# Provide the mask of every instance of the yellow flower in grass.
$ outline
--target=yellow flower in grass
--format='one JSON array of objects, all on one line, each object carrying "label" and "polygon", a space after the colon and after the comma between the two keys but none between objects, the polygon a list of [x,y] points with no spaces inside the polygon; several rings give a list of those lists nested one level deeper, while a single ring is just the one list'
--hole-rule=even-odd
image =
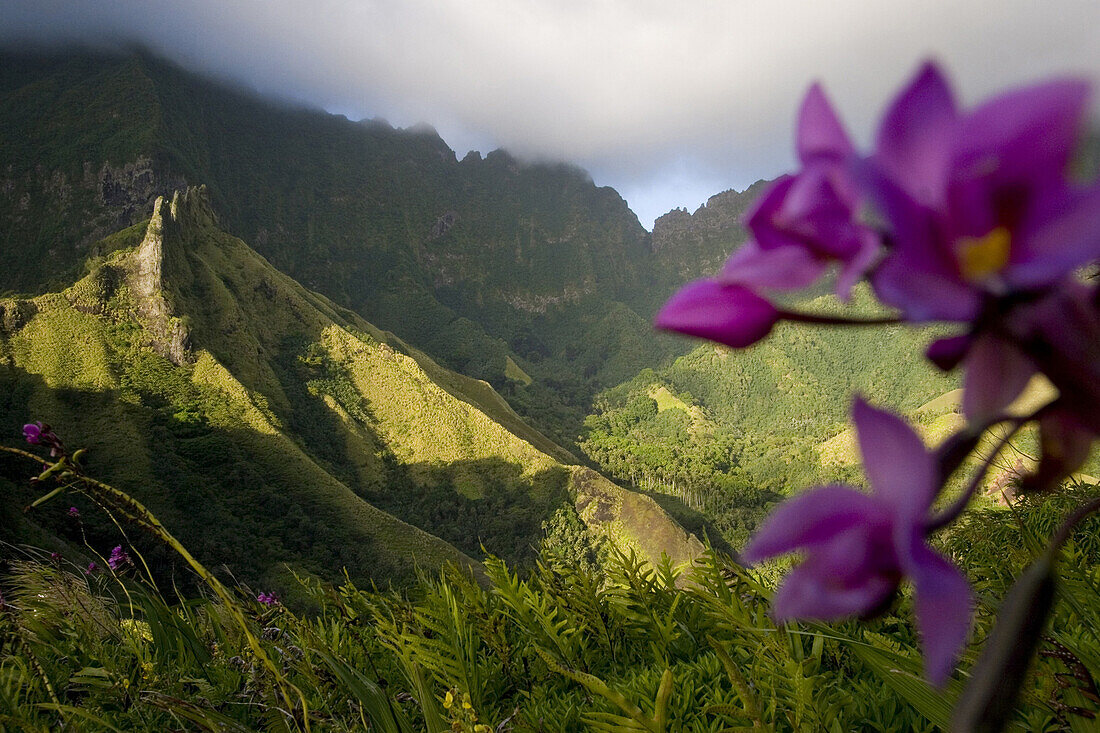
[{"label": "yellow flower in grass", "polygon": [[119,621],[120,627],[125,633],[139,641],[152,642],[152,637],[151,630],[148,623],[142,620],[136,619],[126,618]]}]

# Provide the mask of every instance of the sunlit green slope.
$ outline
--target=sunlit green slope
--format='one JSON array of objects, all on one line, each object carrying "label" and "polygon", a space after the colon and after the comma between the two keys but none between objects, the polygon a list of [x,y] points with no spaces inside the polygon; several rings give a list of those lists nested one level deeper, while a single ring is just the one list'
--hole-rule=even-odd
[{"label": "sunlit green slope", "polygon": [[597,539],[610,538],[655,560],[664,552],[681,562],[696,554],[700,546],[647,498],[621,490],[590,470],[573,466],[572,456],[520,420],[488,384],[446,370],[421,353],[278,272],[248,246],[220,230],[204,190],[194,188],[170,201],[158,200],[151,220],[103,241],[87,275],[67,290],[30,299],[1,301],[0,378],[5,381],[0,416],[14,438],[22,421],[46,419],[74,445],[89,446],[93,470],[137,493],[213,565],[224,563],[247,578],[271,574],[281,561],[330,577],[345,565],[354,575],[384,580],[407,578],[415,562],[429,567],[489,550],[517,560],[529,556],[542,537],[542,523],[563,505],[574,505]]},{"label": "sunlit green slope", "polygon": [[572,166],[523,163],[503,151],[459,157],[428,126],[397,130],[382,121],[351,122],[342,116],[289,106],[191,74],[145,53],[118,55],[68,51],[45,55],[0,51],[0,263],[0,292],[38,293],[67,286],[97,239],[145,218],[154,199],[186,185],[206,184],[225,230],[246,241],[284,273],[426,352],[448,368],[489,382],[524,416],[567,447],[573,443],[592,393],[674,353],[674,341],[653,338],[648,322],[651,307],[664,295],[653,288],[655,272],[649,237],[621,197]]}]

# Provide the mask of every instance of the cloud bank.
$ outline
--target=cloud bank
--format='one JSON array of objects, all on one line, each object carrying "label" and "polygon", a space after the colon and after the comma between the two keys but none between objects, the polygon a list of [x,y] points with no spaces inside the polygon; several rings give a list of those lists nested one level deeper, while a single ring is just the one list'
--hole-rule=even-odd
[{"label": "cloud bank", "polygon": [[650,0],[267,0],[5,0],[0,8],[0,42],[139,42],[185,66],[353,117],[381,116],[402,127],[427,120],[458,153],[501,146],[528,158],[572,161],[590,170],[597,182],[619,188],[645,224],[674,205],[694,206],[716,191],[776,175],[792,164],[791,127],[800,96],[812,80],[822,80],[859,141],[867,141],[880,107],[923,58],[936,57],[947,65],[964,99],[975,101],[1002,87],[1059,72],[1100,78],[1100,4],[1092,0],[926,0],[920,3],[883,0],[766,0],[657,2]]}]

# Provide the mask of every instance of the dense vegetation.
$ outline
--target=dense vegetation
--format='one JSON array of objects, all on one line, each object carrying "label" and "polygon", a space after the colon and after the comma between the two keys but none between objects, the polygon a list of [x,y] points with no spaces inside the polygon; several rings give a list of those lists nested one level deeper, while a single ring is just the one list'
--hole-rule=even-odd
[{"label": "dense vegetation", "polygon": [[382,121],[352,122],[340,116],[286,106],[197,77],[149,55],[33,54],[4,53],[0,58],[0,228],[4,250],[22,255],[0,270],[0,292],[34,293],[68,286],[99,238],[146,218],[155,197],[189,185],[206,184],[225,227],[303,285],[426,351],[451,369],[491,383],[526,417],[567,449],[576,438],[592,394],[676,353],[677,342],[652,335],[647,325],[653,309],[671,292],[664,263],[654,259],[648,235],[614,189],[596,187],[584,172],[565,165],[527,165],[501,151],[459,159],[429,127],[395,130]]},{"label": "dense vegetation", "polygon": [[[598,573],[567,555],[576,548],[548,543],[537,566],[520,575],[501,560],[489,559],[483,584],[456,568],[426,573],[410,595],[400,596],[303,580],[295,610],[248,586],[223,597],[165,594],[149,582],[144,560],[133,548],[113,570],[89,545],[58,555],[11,547],[0,590],[0,724],[11,730],[48,730],[63,722],[87,730],[246,730],[527,731],[622,730],[929,731],[945,729],[950,704],[976,655],[971,647],[959,677],[940,695],[922,683],[906,598],[889,614],[865,624],[775,626],[766,615],[769,575],[749,574],[716,552],[701,558],[687,575],[616,552]],[[1094,681],[1100,673],[1098,518],[1080,526],[1064,553],[1059,601],[1014,719],[1017,729],[1032,731],[1087,730],[1100,708]],[[1083,486],[1006,511],[976,512],[941,541],[977,583],[981,599],[975,639],[987,634],[996,601],[1069,508],[1100,493],[1096,486]]]},{"label": "dense vegetation", "polygon": [[[766,341],[742,352],[703,344],[659,371],[646,368],[632,379],[598,394],[580,448],[608,475],[628,485],[668,496],[698,513],[734,547],[741,546],[756,523],[778,499],[814,484],[840,480],[858,483],[858,456],[847,446],[839,445],[848,425],[848,404],[842,396],[859,392],[878,404],[899,405],[936,438],[940,421],[958,419],[956,403],[949,400],[921,411],[922,406],[956,387],[957,380],[916,359],[902,359],[903,354],[919,352],[930,335],[896,328],[874,329],[781,327]],[[821,296],[798,303],[803,310],[820,313],[837,312],[839,303],[831,296]],[[850,306],[856,312],[871,314],[872,300],[866,290],[858,290]]]},{"label": "dense vegetation", "polygon": [[[664,551],[683,560],[682,546],[693,541],[648,498],[628,495],[602,478],[583,479],[573,456],[524,423],[489,385],[443,368],[423,353],[284,276],[239,240],[221,232],[203,190],[193,189],[159,205],[151,222],[128,229],[99,244],[104,255],[89,261],[87,274],[68,289],[31,299],[0,300],[0,417],[15,427],[41,415],[71,441],[87,448],[89,465],[148,504],[212,567],[229,567],[239,578],[281,589],[294,585],[286,568],[335,581],[346,572],[355,581],[402,585],[412,580],[415,565],[466,564],[487,551],[516,563],[532,560],[546,520],[588,498],[587,523],[655,561]],[[21,472],[0,465],[2,526],[9,541],[70,535],[72,527],[59,512],[27,520],[19,510],[31,500]],[[153,554],[157,578],[172,577],[172,559]],[[94,520],[81,528],[95,539],[112,530],[108,522]]]}]

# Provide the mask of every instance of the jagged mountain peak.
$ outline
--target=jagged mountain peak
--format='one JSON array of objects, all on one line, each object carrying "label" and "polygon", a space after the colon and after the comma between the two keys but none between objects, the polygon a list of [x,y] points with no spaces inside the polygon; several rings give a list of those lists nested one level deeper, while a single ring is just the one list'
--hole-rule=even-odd
[{"label": "jagged mountain peak", "polygon": [[164,270],[166,241],[172,243],[194,237],[202,228],[218,226],[205,184],[174,191],[170,203],[163,195],[155,200],[145,235],[131,257],[127,281],[135,299],[136,312],[145,327],[153,336],[153,347],[162,355],[178,366],[191,362],[190,334],[175,312],[165,291]]}]

